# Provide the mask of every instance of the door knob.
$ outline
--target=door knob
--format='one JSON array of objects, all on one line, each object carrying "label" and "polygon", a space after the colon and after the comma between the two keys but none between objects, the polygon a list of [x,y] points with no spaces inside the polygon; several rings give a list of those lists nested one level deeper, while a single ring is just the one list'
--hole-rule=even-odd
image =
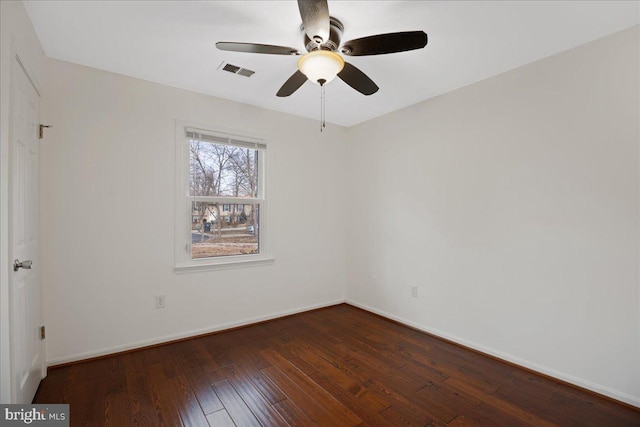
[{"label": "door knob", "polygon": [[31,260],[27,260],[20,262],[20,261],[16,259],[13,264],[14,273],[15,272],[17,272],[19,268],[30,269],[32,268],[32,262]]}]

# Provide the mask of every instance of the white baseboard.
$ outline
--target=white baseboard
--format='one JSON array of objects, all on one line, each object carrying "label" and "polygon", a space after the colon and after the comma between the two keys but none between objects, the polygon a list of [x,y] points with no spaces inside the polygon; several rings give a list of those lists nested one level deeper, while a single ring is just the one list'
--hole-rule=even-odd
[{"label": "white baseboard", "polygon": [[433,328],[428,327],[384,311],[347,299],[346,303],[362,309],[396,321],[411,327],[445,339],[506,361],[532,370],[597,393],[640,408],[640,397],[631,395],[585,380],[521,358],[482,345],[447,333]]},{"label": "white baseboard", "polygon": [[49,367],[62,364],[79,361],[121,352],[142,348],[153,345],[166,343],[172,341],[225,330],[257,323],[308,311],[344,303],[343,299],[330,302],[283,311],[263,316],[246,319],[239,321],[222,324],[217,326],[198,329],[175,334],[167,335],[155,338],[102,349],[98,350],[75,354],[48,360],[47,364]]}]

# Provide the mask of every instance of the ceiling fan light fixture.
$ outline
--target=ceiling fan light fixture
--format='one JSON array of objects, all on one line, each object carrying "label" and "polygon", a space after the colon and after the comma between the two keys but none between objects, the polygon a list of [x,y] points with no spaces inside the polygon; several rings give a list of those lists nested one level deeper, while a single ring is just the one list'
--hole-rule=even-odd
[{"label": "ceiling fan light fixture", "polygon": [[316,50],[307,53],[301,57],[298,63],[299,70],[311,81],[317,84],[323,85],[333,80],[336,76],[344,68],[344,61],[341,56],[334,52],[326,50]]}]

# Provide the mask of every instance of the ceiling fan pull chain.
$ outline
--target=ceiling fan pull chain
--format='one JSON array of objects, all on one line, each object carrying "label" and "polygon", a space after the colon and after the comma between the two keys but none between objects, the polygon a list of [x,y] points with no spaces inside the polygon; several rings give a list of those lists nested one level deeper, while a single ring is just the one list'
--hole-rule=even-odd
[{"label": "ceiling fan pull chain", "polygon": [[321,85],[320,90],[320,124],[320,130],[322,133],[323,129],[323,118],[324,112],[323,99],[323,95],[324,89],[323,85]]},{"label": "ceiling fan pull chain", "polygon": [[326,116],[325,101],[326,97],[325,92],[325,87],[323,84],[321,87],[321,132],[324,130],[322,129],[326,127],[326,119],[325,121]]}]

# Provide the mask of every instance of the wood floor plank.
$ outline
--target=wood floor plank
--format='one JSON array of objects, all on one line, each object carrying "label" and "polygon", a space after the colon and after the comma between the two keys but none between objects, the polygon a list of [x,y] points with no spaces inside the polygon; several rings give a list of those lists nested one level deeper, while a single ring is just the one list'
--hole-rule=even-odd
[{"label": "wood floor plank", "polygon": [[264,397],[272,405],[278,402],[286,399],[286,397],[278,387],[270,381],[253,365],[235,365],[234,369],[239,372],[251,381],[254,386]]},{"label": "wood floor plank", "polygon": [[225,407],[236,426],[240,427],[249,426],[254,426],[259,425],[259,422],[241,397],[227,379],[213,384],[213,388]]},{"label": "wood floor plank", "polygon": [[184,426],[191,427],[206,426],[208,423],[204,414],[185,376],[183,375],[179,375],[168,379],[175,403],[180,415],[180,418]]},{"label": "wood floor plank", "polygon": [[[366,390],[367,398],[373,400],[378,403],[373,407],[389,407],[382,410],[381,414],[384,418],[396,423],[397,419],[396,412],[402,414],[401,419],[405,421],[397,425],[440,425],[443,423],[433,415],[429,413],[418,405],[416,405],[392,389],[389,384],[385,384],[376,380],[375,371],[370,371],[356,368],[363,366],[363,363],[349,357],[349,354],[344,354],[335,347],[330,349],[325,347],[320,348],[315,345],[314,350],[328,361],[334,367],[358,383],[366,386]],[[394,408],[390,412],[389,408]]]},{"label": "wood floor plank", "polygon": [[281,400],[273,405],[274,408],[288,424],[292,427],[301,427],[316,426],[317,424],[312,421],[304,412],[290,401],[288,400]]},{"label": "wood floor plank", "polygon": [[295,351],[300,358],[311,364],[317,369],[315,376],[324,375],[323,381],[340,387],[366,404],[369,411],[379,412],[387,408],[391,405],[388,399],[381,399],[378,394],[368,392],[369,388],[366,383],[360,381],[342,369],[342,365],[335,362],[333,358],[324,351],[325,350],[311,345],[307,346],[296,346]]},{"label": "wood floor plank", "polygon": [[515,368],[512,366],[498,361],[489,357],[479,357],[479,354],[461,347],[449,344],[448,346],[444,346],[433,347],[429,352],[430,355],[441,360],[448,360],[455,361],[458,370],[465,373],[469,373],[488,378],[487,382],[501,384],[503,379],[509,376]]},{"label": "wood floor plank", "polygon": [[479,424],[469,419],[465,416],[463,415],[458,415],[454,420],[447,424],[447,426],[452,427],[478,427],[482,425],[480,424]]},{"label": "wood floor plank", "polygon": [[414,346],[409,343],[405,343],[398,351],[404,356],[408,358],[408,363],[402,369],[406,371],[423,373],[428,372],[430,380],[436,376],[440,380],[445,382],[449,378],[457,378],[469,382],[475,387],[487,393],[492,393],[496,391],[499,386],[468,374],[459,370],[452,364],[448,364],[449,358],[438,359]]},{"label": "wood floor plank", "polygon": [[205,348],[211,356],[212,359],[218,367],[220,367],[235,363],[230,354],[231,344],[227,341],[229,340],[223,336],[226,334],[216,334],[209,337],[204,341]]},{"label": "wood floor plank", "polygon": [[445,424],[444,422],[431,418],[422,418],[419,414],[402,409],[398,410],[394,405],[384,410],[380,414],[387,422],[394,426],[433,426],[442,427],[452,424]]},{"label": "wood floor plank", "polygon": [[[357,352],[369,355],[373,355],[376,360],[376,363],[395,370],[405,365],[406,361],[403,360],[396,355],[388,352],[382,352],[377,349],[367,342],[366,338],[360,335],[357,330],[349,329],[343,327],[333,331],[332,334],[341,336],[346,338],[345,341],[348,344],[338,344],[341,346],[350,348],[352,352]],[[338,324],[336,328],[340,328]]]},{"label": "wood floor plank", "polygon": [[332,407],[327,408],[315,400],[315,395],[320,393],[320,390],[309,389],[305,381],[297,385],[296,380],[289,377],[286,373],[275,367],[271,366],[261,371],[282,390],[283,390],[288,397],[287,401],[302,409],[305,414],[314,424],[323,425],[348,426],[354,426],[360,424],[361,420],[354,421],[350,422],[342,417],[341,414],[333,414],[334,408]]},{"label": "wood floor plank", "polygon": [[129,425],[130,417],[128,397],[125,391],[120,391],[122,392],[111,393],[106,396],[104,402],[104,423],[105,427],[116,427]]},{"label": "wood floor plank", "polygon": [[[348,426],[361,424],[362,420],[351,411],[323,389],[316,384],[313,380],[306,375],[295,365],[273,350],[264,350],[260,353],[291,380],[304,393],[311,398],[327,412],[327,416],[334,419],[340,425]],[[297,398],[287,393],[288,398],[295,402]]]},{"label": "wood floor plank", "polygon": [[416,387],[416,382],[409,382],[407,379],[397,375],[395,371],[382,371],[369,365],[369,358],[363,360],[353,357],[346,362],[351,368],[365,376],[371,378],[373,383],[382,391],[394,397],[396,401],[410,403],[425,410],[434,420],[438,420],[446,423],[451,421],[458,414],[440,399],[435,401],[425,394],[421,394],[419,390],[424,385]]},{"label": "wood floor plank", "polygon": [[[508,386],[501,385],[495,392],[491,393],[494,397],[504,400],[525,410],[531,412],[544,414],[549,421],[560,425],[571,423],[571,418],[554,411],[549,412],[545,410],[552,404],[553,393],[544,388],[537,387],[534,385],[530,386],[524,383],[518,382],[518,385]],[[475,386],[471,382],[467,381],[468,386]],[[481,390],[476,387],[476,390]]]},{"label": "wood floor plank", "polygon": [[71,426],[176,426],[274,425],[343,427],[425,425],[458,427],[499,426],[601,426],[640,427],[640,411],[630,407],[456,345],[345,304],[280,318],[247,327],[51,369],[41,384],[34,403],[69,403],[71,412]]},{"label": "wood floor plank", "polygon": [[[563,394],[557,393],[551,400],[551,404],[556,408],[565,412],[570,415],[571,422],[575,424],[611,425],[613,413],[603,407],[607,406],[608,402],[599,402],[595,404],[589,402],[589,399],[577,399],[568,398]],[[640,426],[640,414],[633,415],[629,414],[620,414],[615,410],[616,427],[636,427]]]},{"label": "wood floor plank", "polygon": [[216,394],[211,392],[211,384],[199,368],[184,372],[194,393],[205,415],[224,409],[224,406]]},{"label": "wood floor plank", "polygon": [[338,400],[352,411],[357,416],[363,420],[366,424],[383,427],[384,426],[394,427],[394,424],[390,422],[379,414],[380,410],[388,408],[388,406],[381,408],[376,408],[368,403],[366,394],[361,397],[356,396],[338,385],[324,373],[318,371],[310,377],[313,380],[333,397]]},{"label": "wood floor plank", "polygon": [[[612,401],[603,399],[596,395],[588,393],[578,389],[564,385],[550,379],[528,371],[515,369],[509,376],[520,390],[533,390],[536,394],[540,393],[540,389],[544,389],[544,395],[549,397],[546,402],[551,405],[564,404],[568,401],[567,413],[577,411],[579,419],[597,419],[601,417],[608,417],[618,419],[621,425],[635,425],[640,426],[639,416],[631,411],[621,412],[618,404]],[[501,387],[496,394],[509,396],[508,391],[505,391],[506,387]],[[539,410],[549,413],[544,405]],[[527,399],[532,400],[531,393],[527,393]],[[527,402],[519,402],[523,406],[527,406]]]},{"label": "wood floor plank", "polygon": [[[446,425],[457,427],[497,426],[512,427],[537,427],[536,425],[524,421],[507,413],[498,411],[493,407],[483,403],[463,414],[458,415],[454,420]],[[569,426],[573,424],[560,424],[557,426]]]},{"label": "wood floor plank", "polygon": [[235,390],[263,427],[272,426],[288,426],[286,422],[263,396],[253,384],[248,377],[244,375],[242,370],[237,369],[237,365],[223,367],[223,371]]},{"label": "wood floor plank", "polygon": [[205,415],[211,413],[218,411],[224,408],[216,394],[212,392],[211,385],[214,382],[225,378],[202,344],[203,342],[200,338],[193,341],[191,346],[180,346],[174,350],[181,366],[180,370],[186,377]]},{"label": "wood floor plank", "polygon": [[491,394],[486,394],[463,381],[452,378],[446,381],[457,390],[477,397],[479,401],[487,405],[489,405],[497,409],[501,412],[507,413],[527,423],[541,427],[553,427],[555,424],[547,420],[542,416],[537,416],[519,407]]},{"label": "wood floor plank", "polygon": [[190,352],[197,358],[200,371],[207,381],[211,384],[225,379],[224,375],[221,373],[220,368],[207,349],[205,345],[207,337],[194,340],[189,346],[185,346],[183,351]]},{"label": "wood floor plank", "polygon": [[351,358],[359,360],[373,370],[388,373],[393,372],[393,376],[404,383],[404,387],[416,390],[425,385],[426,381],[422,378],[408,374],[400,370],[406,363],[395,363],[387,364],[388,360],[382,357],[378,358],[375,352],[365,347],[361,346],[357,343],[346,343],[335,346],[345,351]]},{"label": "wood floor plank", "polygon": [[152,399],[159,425],[169,427],[182,425],[182,423],[172,391],[168,382],[164,368],[162,364],[157,362],[147,368],[147,376]]},{"label": "wood floor plank", "polygon": [[[78,402],[73,415],[75,424],[87,426],[99,426],[105,424],[104,416],[104,404],[105,392],[104,378],[95,378],[91,379],[83,379],[77,382],[74,392],[71,396],[72,401]],[[104,384],[99,384],[100,381]]]},{"label": "wood floor plank", "polygon": [[210,427],[236,427],[233,421],[225,409],[220,410],[209,414],[206,417]]},{"label": "wood floor plank", "polygon": [[[146,367],[141,363],[136,354],[130,353],[123,356],[123,361],[126,378],[126,387],[129,403],[130,425],[139,426],[157,426],[159,423],[153,404],[152,397],[146,378]],[[71,419],[74,420],[74,415],[76,408],[81,407],[82,403],[75,400],[70,401]]]},{"label": "wood floor plank", "polygon": [[336,418],[329,412],[330,410],[317,403],[313,397],[304,388],[304,384],[302,384],[302,388],[295,383],[289,376],[274,366],[262,369],[262,372],[282,390],[288,396],[292,397],[277,403],[288,402],[287,405],[292,405],[296,407],[304,408],[304,414],[311,420],[313,424],[320,425],[340,425],[340,421],[336,421]]},{"label": "wood floor plank", "polygon": [[409,365],[416,368],[421,372],[428,373],[430,378],[437,378],[440,380],[446,380],[452,374],[446,372],[439,366],[435,366],[428,354],[423,351],[414,351],[408,350],[406,345],[394,345],[385,341],[387,337],[375,335],[369,335],[364,338],[369,345],[381,353],[385,354],[392,355],[403,362],[403,366]]},{"label": "wood floor plank", "polygon": [[125,371],[123,363],[123,358],[117,357],[119,358],[108,358],[109,364],[108,363],[107,382],[107,393],[111,394],[114,393],[122,393],[126,392],[126,380]]},{"label": "wood floor plank", "polygon": [[64,403],[64,386],[70,373],[71,369],[69,366],[64,368],[54,369],[48,369],[48,374],[45,381],[42,381],[35,397],[34,398],[34,402],[39,402],[53,404],[60,404]]}]

